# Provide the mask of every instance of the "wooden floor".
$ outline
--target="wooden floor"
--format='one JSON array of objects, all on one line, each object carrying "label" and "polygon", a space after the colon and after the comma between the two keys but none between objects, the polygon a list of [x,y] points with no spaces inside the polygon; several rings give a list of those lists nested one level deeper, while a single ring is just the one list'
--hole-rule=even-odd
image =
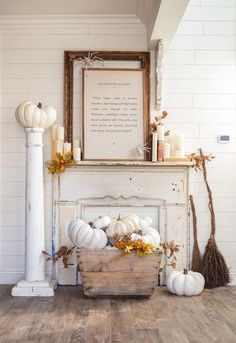
[{"label": "wooden floor", "polygon": [[69,342],[78,343],[89,342],[98,343],[112,342],[129,343],[160,343],[165,342],[169,343],[202,342],[209,343],[213,342],[236,343],[236,287],[230,287],[226,289],[207,290],[200,296],[188,298],[170,295],[165,288],[157,288],[155,295],[149,299],[87,299],[83,296],[81,288],[71,286],[59,287],[54,298],[45,298],[11,297],[10,292],[12,286],[0,285],[0,342],[20,342],[65,343]]}]

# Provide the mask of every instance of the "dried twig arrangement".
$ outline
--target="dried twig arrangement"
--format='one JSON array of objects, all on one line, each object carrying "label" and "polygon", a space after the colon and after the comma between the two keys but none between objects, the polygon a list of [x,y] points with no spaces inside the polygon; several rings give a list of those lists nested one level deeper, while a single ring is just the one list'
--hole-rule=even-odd
[{"label": "dried twig arrangement", "polygon": [[192,271],[201,273],[202,269],[202,260],[198,243],[197,232],[197,219],[195,206],[194,202],[193,197],[194,196],[190,195],[190,201],[192,213],[193,225],[193,234],[194,240],[192,256]]},{"label": "dried twig arrangement", "polygon": [[204,155],[201,148],[199,151],[199,155],[194,154],[190,155],[194,163],[195,170],[202,170],[204,180],[208,194],[208,207],[210,212],[211,220],[211,228],[210,237],[206,246],[205,251],[202,262],[202,273],[205,278],[205,288],[212,288],[225,286],[229,283],[230,279],[229,274],[229,270],[227,266],[224,258],[218,248],[216,244],[215,237],[216,228],[215,217],[212,192],[208,183],[207,176],[206,161],[211,161],[214,157],[211,155]]},{"label": "dried twig arrangement", "polygon": [[50,256],[45,260],[49,261],[50,260],[54,262],[58,261],[61,258],[64,265],[64,268],[68,268],[70,265],[74,265],[71,263],[69,263],[69,256],[71,256],[75,247],[69,248],[66,246],[61,246],[59,250],[53,255],[51,255],[45,251],[42,251],[42,253],[48,256]]},{"label": "dried twig arrangement", "polygon": [[150,128],[152,132],[157,131],[157,126],[161,124],[163,119],[164,119],[168,116],[168,112],[167,111],[163,111],[161,115],[155,117],[155,121],[150,124]]}]

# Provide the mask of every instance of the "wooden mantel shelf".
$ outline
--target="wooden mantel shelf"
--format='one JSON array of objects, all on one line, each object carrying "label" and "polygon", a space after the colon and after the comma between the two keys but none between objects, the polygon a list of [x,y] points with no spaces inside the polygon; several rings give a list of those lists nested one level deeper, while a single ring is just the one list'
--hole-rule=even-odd
[{"label": "wooden mantel shelf", "polygon": [[178,162],[161,162],[141,161],[115,161],[111,160],[109,161],[82,161],[78,162],[75,166],[68,167],[71,168],[76,168],[82,166],[125,166],[132,167],[130,166],[141,167],[192,167],[194,163],[190,162],[182,162],[184,161]]}]

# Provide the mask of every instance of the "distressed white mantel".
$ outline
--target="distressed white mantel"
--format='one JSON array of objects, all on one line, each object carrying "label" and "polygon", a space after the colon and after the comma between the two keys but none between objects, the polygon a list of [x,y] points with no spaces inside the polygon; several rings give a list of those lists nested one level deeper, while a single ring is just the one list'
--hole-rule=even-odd
[{"label": "distressed white mantel", "polygon": [[[111,161],[107,162],[83,161],[76,166],[69,168],[65,173],[55,179],[54,184],[53,244],[55,252],[62,245],[72,246],[67,234],[68,221],[80,216],[86,220],[91,220],[98,215],[108,214],[114,216],[124,213],[136,213],[141,216],[150,215],[161,235],[163,241],[175,240],[181,247],[178,257],[177,269],[189,266],[189,230],[188,187],[190,162],[167,163],[139,162],[123,162]],[[66,270],[60,262],[55,264],[55,276],[59,284],[73,285],[79,283],[77,272],[77,263],[75,254],[70,258],[73,265]]]}]

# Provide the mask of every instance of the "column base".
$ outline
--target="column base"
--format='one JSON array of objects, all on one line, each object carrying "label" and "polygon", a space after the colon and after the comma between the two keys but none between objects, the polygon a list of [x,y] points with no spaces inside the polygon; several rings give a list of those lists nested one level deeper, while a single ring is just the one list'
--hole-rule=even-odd
[{"label": "column base", "polygon": [[28,297],[32,296],[39,297],[47,297],[54,296],[56,287],[57,287],[56,280],[52,280],[48,277],[46,277],[45,280],[39,281],[32,281],[20,280],[12,289],[11,295],[14,296],[24,296]]}]

